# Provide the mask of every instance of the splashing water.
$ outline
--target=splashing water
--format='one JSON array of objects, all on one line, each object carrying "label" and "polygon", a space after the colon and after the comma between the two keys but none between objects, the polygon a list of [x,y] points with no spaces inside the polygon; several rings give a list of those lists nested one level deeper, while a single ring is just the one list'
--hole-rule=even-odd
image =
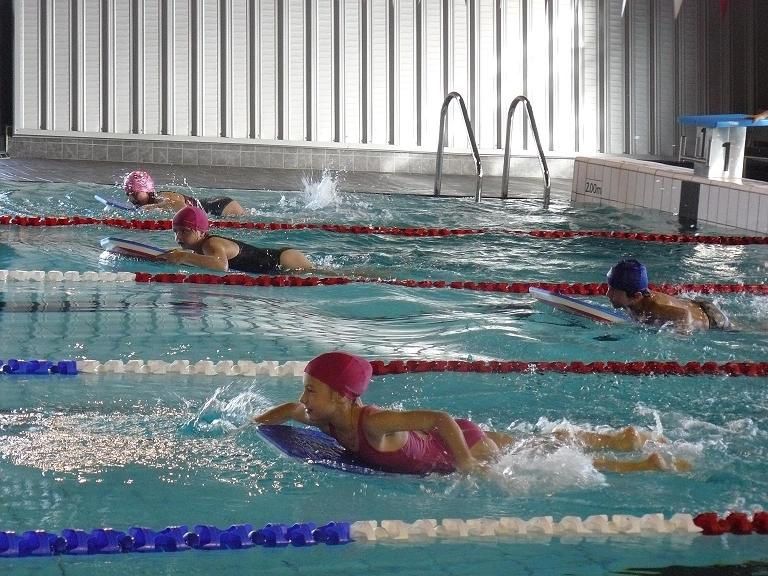
[{"label": "splashing water", "polygon": [[260,412],[258,408],[262,408],[265,401],[259,394],[251,390],[238,394],[234,398],[227,400],[223,399],[222,395],[228,392],[229,386],[218,388],[202,407],[196,416],[187,422],[183,428],[184,432],[211,434],[215,436],[228,433],[246,425],[253,414]]},{"label": "splashing water", "polygon": [[338,173],[324,170],[321,180],[318,182],[306,177],[301,178],[303,187],[302,194],[305,204],[305,208],[315,210],[324,208],[330,206],[340,206],[342,202],[342,198],[338,186]]},{"label": "splashing water", "polygon": [[565,489],[593,487],[607,484],[605,476],[595,469],[590,456],[571,446],[554,446],[539,438],[530,438],[519,441],[493,466],[494,478],[499,486],[509,493],[520,494],[557,492]]}]

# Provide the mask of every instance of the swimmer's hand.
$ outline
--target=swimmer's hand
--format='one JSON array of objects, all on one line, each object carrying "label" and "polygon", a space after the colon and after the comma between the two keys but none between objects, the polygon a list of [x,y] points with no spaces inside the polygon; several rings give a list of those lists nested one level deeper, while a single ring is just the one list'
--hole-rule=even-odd
[{"label": "swimmer's hand", "polygon": [[175,249],[172,249],[157,255],[156,260],[166,261],[172,263],[184,263],[186,256],[193,252],[179,248]]},{"label": "swimmer's hand", "polygon": [[485,476],[489,475],[491,471],[490,463],[471,457],[462,463],[456,462],[456,468],[459,473],[466,475],[473,475],[477,474]]}]

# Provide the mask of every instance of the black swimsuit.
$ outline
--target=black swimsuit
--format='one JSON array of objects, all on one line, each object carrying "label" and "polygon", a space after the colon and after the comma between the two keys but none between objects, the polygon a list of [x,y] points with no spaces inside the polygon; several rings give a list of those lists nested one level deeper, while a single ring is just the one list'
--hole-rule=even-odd
[{"label": "black swimsuit", "polygon": [[221,216],[225,208],[233,201],[232,198],[226,197],[215,197],[198,199],[194,197],[182,194],[180,194],[184,200],[185,205],[199,208],[214,216]]},{"label": "black swimsuit", "polygon": [[209,235],[208,238],[218,237],[236,243],[240,249],[239,253],[234,257],[229,259],[229,269],[239,271],[253,273],[270,273],[279,271],[280,265],[280,257],[283,252],[290,249],[287,247],[276,249],[269,248],[265,249],[258,248],[243,242],[230,238],[226,238],[219,236]]},{"label": "black swimsuit", "polygon": [[731,322],[722,310],[713,302],[705,298],[696,298],[691,300],[700,307],[707,317],[709,321],[709,329],[715,329],[729,330],[733,328],[733,326]]},{"label": "black swimsuit", "polygon": [[213,197],[211,198],[201,198],[199,201],[202,209],[208,213],[217,216],[221,216],[225,208],[233,201],[232,198],[226,197]]}]

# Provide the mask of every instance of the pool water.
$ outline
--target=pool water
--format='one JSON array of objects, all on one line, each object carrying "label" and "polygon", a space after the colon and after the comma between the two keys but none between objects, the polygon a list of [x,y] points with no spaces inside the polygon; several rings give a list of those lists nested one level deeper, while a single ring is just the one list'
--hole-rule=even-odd
[{"label": "pool water", "polygon": [[[670,442],[646,447],[693,463],[690,473],[600,474],[591,465],[591,457],[574,448],[544,449],[524,440],[484,479],[449,476],[357,476],[307,465],[278,454],[247,425],[250,415],[299,396],[301,381],[296,377],[104,374],[69,377],[2,376],[5,391],[0,397],[0,530],[150,526],[311,521],[552,516],[665,513],[760,509],[766,502],[767,378],[536,374],[420,373],[376,377],[365,401],[387,407],[441,409],[527,440],[559,425],[614,430],[630,423],[664,434]],[[736,332],[703,332],[688,336],[630,325],[605,326],[555,310],[524,295],[369,284],[281,288],[165,284],[8,282],[0,286],[0,358],[190,360],[303,360],[338,347],[374,359],[415,359],[765,361],[768,298],[749,295],[719,295],[714,298],[741,328]],[[262,246],[295,246],[333,275],[441,280],[601,282],[614,261],[632,254],[647,263],[653,282],[762,283],[766,275],[766,247],[647,243],[593,238],[547,239],[505,234],[500,229],[619,230],[679,232],[673,218],[659,213],[632,214],[574,206],[556,198],[547,210],[533,200],[487,201],[353,194],[324,181],[303,191],[211,191],[236,197],[251,212],[244,220],[496,229],[482,235],[430,238],[342,234],[311,230],[259,232],[231,229],[221,233]],[[74,558],[0,559],[0,573],[32,574],[76,571],[97,574],[233,572],[259,566],[260,573],[462,573],[611,574],[676,565],[697,566],[765,562],[765,536],[661,536],[656,535],[361,543],[340,547]],[[133,231],[97,226],[38,228],[0,227],[0,269],[176,272],[178,267],[101,254],[99,239],[109,235],[172,248],[173,233]],[[93,195],[120,197],[116,188],[93,185],[5,183],[0,183],[0,212],[9,214],[104,215]]]}]

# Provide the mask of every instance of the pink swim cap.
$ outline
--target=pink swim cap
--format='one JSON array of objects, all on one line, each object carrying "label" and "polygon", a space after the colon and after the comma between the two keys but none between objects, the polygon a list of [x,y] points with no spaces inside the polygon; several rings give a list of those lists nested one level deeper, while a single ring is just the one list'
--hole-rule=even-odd
[{"label": "pink swim cap", "polygon": [[173,218],[172,224],[173,228],[185,228],[202,232],[207,232],[209,228],[209,224],[207,215],[202,209],[192,206],[186,206],[178,211]]},{"label": "pink swim cap", "polygon": [[125,177],[123,187],[126,193],[133,194],[145,192],[152,196],[155,194],[155,187],[152,177],[146,171],[133,171]]},{"label": "pink swim cap", "polygon": [[321,354],[308,363],[304,372],[314,378],[322,382],[335,391],[350,399],[354,399],[360,396],[366,391],[372,375],[372,365],[366,360],[358,356],[344,352],[338,351]]}]

